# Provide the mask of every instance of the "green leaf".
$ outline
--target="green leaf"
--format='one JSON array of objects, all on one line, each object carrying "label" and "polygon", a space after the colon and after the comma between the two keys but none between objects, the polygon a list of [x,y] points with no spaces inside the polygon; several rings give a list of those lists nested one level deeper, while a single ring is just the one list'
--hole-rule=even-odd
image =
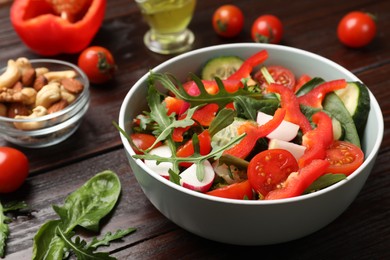
[{"label": "green leaf", "polygon": [[24,210],[22,209],[27,209],[28,207],[26,203],[27,202],[21,201],[13,201],[6,203],[3,207],[3,212],[15,211]]},{"label": "green leaf", "polygon": [[8,237],[9,233],[9,229],[8,222],[11,220],[3,214],[4,210],[2,205],[0,201],[0,256],[1,258],[4,257],[5,253],[6,241]]},{"label": "green leaf", "polygon": [[75,227],[78,225],[90,230],[95,231],[99,231],[99,221],[110,212],[115,205],[119,197],[121,189],[120,181],[117,175],[113,172],[108,170],[97,174],[89,180],[82,186],[67,197],[65,203],[62,207],[53,204],[53,208],[60,217],[61,219],[61,226],[65,233],[66,234],[70,232]]},{"label": "green leaf", "polygon": [[251,120],[256,121],[258,111],[260,111],[270,115],[274,115],[275,111],[276,111],[280,104],[279,100],[275,98],[261,99],[254,99],[249,97],[243,96],[238,96],[234,98],[234,104],[237,111],[237,116],[243,118],[245,118]]},{"label": "green leaf", "polygon": [[346,175],[344,174],[335,174],[329,173],[320,177],[311,184],[304,192],[304,194],[305,194],[317,191],[323,189],[332,185],[346,178]]},{"label": "green leaf", "polygon": [[89,248],[93,248],[95,249],[101,246],[107,246],[111,243],[109,242],[120,239],[131,233],[135,232],[137,230],[134,228],[127,228],[129,229],[121,230],[117,230],[115,233],[107,232],[102,239],[99,239],[95,237],[93,239],[87,246]]},{"label": "green leaf", "polygon": [[235,117],[236,117],[237,113],[235,110],[229,109],[225,109],[220,110],[214,119],[211,123],[209,127],[209,133],[211,137],[215,134],[229,125],[233,122]]},{"label": "green leaf", "polygon": [[[200,95],[196,96],[192,96],[187,93],[180,82],[171,75],[169,78],[168,74],[155,73],[151,72],[150,77],[153,82],[157,81],[161,83],[167,90],[173,93],[177,97],[189,103],[190,103],[191,107],[198,106],[203,104],[214,103],[218,104],[221,109],[227,104],[234,101],[235,96],[249,96],[255,98],[260,98],[263,96],[261,93],[257,93],[251,92],[244,88],[239,89],[233,93],[229,93],[225,88],[222,81],[218,78],[215,79],[217,84],[219,88],[219,92],[215,94],[208,94],[201,80],[196,76],[192,75],[193,80],[197,85],[200,91]],[[172,82],[171,77],[175,81],[176,85]]]},{"label": "green leaf", "polygon": [[48,260],[52,260],[63,259],[66,254],[67,254],[68,250],[65,243],[57,234],[57,229],[61,222],[60,220],[51,220],[42,225],[34,237],[33,251],[33,255],[32,260],[39,260],[43,259]]}]

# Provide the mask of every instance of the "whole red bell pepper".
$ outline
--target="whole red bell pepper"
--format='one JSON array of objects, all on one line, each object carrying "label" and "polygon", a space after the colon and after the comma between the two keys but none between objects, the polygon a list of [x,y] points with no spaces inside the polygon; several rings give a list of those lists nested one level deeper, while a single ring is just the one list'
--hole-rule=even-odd
[{"label": "whole red bell pepper", "polygon": [[11,22],[15,30],[24,43],[32,50],[37,53],[44,56],[51,56],[63,53],[78,53],[88,46],[99,29],[102,23],[105,14],[106,0],[100,0],[80,1],[76,3],[77,9],[70,15],[62,15],[58,13],[59,9],[67,3],[69,4],[67,0],[59,1],[37,0],[15,0],[12,5],[10,12]]}]

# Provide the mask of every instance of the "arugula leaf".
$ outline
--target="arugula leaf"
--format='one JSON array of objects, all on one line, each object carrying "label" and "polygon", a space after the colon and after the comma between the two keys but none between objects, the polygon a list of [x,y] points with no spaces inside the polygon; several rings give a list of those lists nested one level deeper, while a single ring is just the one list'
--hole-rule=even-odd
[{"label": "arugula leaf", "polygon": [[60,219],[48,221],[41,226],[34,237],[33,254],[33,259],[63,259],[68,257],[70,253],[74,253],[78,259],[115,259],[107,253],[101,252],[95,252],[96,248],[103,245],[109,245],[109,242],[123,237],[135,231],[134,227],[123,230],[119,230],[113,234],[109,232],[101,239],[94,238],[89,244],[77,236],[72,240],[75,235],[73,230],[77,225],[93,231],[99,231],[99,222],[104,217],[113,209],[120,195],[121,187],[118,176],[113,172],[108,170],[97,174],[78,189],[72,193],[65,199],[65,203],[62,207],[53,205],[53,208],[60,217]]},{"label": "arugula leaf", "polygon": [[9,233],[9,228],[8,224],[10,220],[10,219],[3,214],[4,210],[2,205],[0,201],[0,257],[3,258],[5,254],[5,249],[6,241],[8,237]]},{"label": "arugula leaf", "polygon": [[[218,104],[220,108],[224,107],[227,103],[233,102],[236,96],[249,96],[253,98],[260,98],[263,96],[261,93],[257,93],[251,92],[244,88],[239,89],[233,93],[229,93],[225,88],[222,81],[218,78],[215,79],[219,88],[218,93],[214,94],[208,94],[201,80],[196,76],[192,75],[193,80],[197,85],[200,91],[200,95],[196,96],[192,96],[187,93],[180,82],[173,76],[168,74],[156,73],[151,72],[150,77],[152,83],[159,81],[167,90],[172,92],[177,97],[191,104],[191,106],[196,106],[204,104],[213,103]],[[177,85],[177,86],[172,82],[171,77]]]}]

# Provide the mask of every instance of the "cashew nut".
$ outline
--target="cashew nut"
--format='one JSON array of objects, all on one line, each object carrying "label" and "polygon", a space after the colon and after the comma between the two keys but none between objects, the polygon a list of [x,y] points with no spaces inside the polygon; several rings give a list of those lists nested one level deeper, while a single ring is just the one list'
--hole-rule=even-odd
[{"label": "cashew nut", "polygon": [[21,92],[24,96],[25,94],[25,99],[23,101],[24,104],[29,105],[34,104],[36,100],[37,92],[34,88],[30,87],[26,87],[21,90]]},{"label": "cashew nut", "polygon": [[67,101],[69,103],[67,104],[71,104],[76,98],[76,95],[75,95],[71,93],[67,90],[61,85],[60,90],[62,98],[63,99]]},{"label": "cashew nut", "polygon": [[25,69],[29,69],[33,67],[32,66],[30,62],[27,58],[23,57],[19,57],[21,58],[18,58],[15,62],[22,74]]},{"label": "cashew nut", "polygon": [[42,106],[46,108],[47,108],[53,103],[61,99],[60,84],[57,82],[51,82],[43,87],[39,92],[37,92],[36,98],[35,102],[36,106]]},{"label": "cashew nut", "polygon": [[7,67],[4,73],[0,75],[0,89],[5,88],[9,88],[13,86],[19,79],[21,74],[19,69],[18,66],[14,60],[10,59],[9,61],[8,59]]},{"label": "cashew nut", "polygon": [[37,67],[39,68],[35,68],[36,75],[37,77],[42,75],[42,76],[50,71],[49,70],[49,69],[45,67]]},{"label": "cashew nut", "polygon": [[60,80],[64,78],[74,78],[78,75],[77,74],[74,70],[65,70],[61,71],[50,71],[44,74],[45,77],[47,78],[49,82],[52,81],[56,81]]},{"label": "cashew nut", "polygon": [[[31,122],[14,122],[14,126],[19,129],[24,130],[34,130],[39,129],[45,127],[46,123],[46,121],[35,121]],[[41,106],[37,106],[32,110],[32,114],[31,114],[28,116],[21,116],[19,115],[15,116],[15,119],[30,119],[37,118],[43,116],[47,114],[47,110],[45,107]]]}]

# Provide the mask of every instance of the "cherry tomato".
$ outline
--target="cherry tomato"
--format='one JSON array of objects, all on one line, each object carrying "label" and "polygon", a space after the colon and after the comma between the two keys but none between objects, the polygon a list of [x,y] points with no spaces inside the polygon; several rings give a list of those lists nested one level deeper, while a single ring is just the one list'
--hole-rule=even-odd
[{"label": "cherry tomato", "polygon": [[334,141],[332,145],[326,150],[326,160],[329,161],[330,165],[327,170],[327,172],[332,173],[340,173],[348,175],[352,173],[363,163],[364,159],[364,154],[362,150],[354,144],[344,141]]},{"label": "cherry tomato", "polygon": [[24,182],[28,175],[29,171],[29,164],[28,159],[25,154],[18,150],[14,148],[8,147],[0,147],[0,193],[7,193],[16,191]]},{"label": "cherry tomato", "polygon": [[110,51],[104,47],[96,46],[92,46],[85,49],[80,55],[78,59],[78,65],[85,73],[89,79],[90,83],[100,84],[104,83],[113,78],[116,68],[115,61]]},{"label": "cherry tomato", "polygon": [[229,38],[233,37],[237,35],[242,31],[244,24],[244,16],[240,8],[234,5],[222,5],[214,12],[212,20],[212,24],[215,31],[218,35]]},{"label": "cherry tomato", "polygon": [[[294,74],[288,69],[284,67],[280,66],[270,66],[266,68],[274,80],[277,84],[283,85],[293,90],[294,90],[296,80]],[[260,85],[266,84],[265,81],[264,77],[261,71],[260,70],[254,75],[254,79],[259,82]]]},{"label": "cherry tomato", "polygon": [[344,16],[340,21],[338,25],[337,32],[338,37],[341,42],[345,45],[349,47],[357,48],[362,47],[368,45],[372,41],[376,34],[376,24],[372,16],[366,13],[358,11],[353,11]]},{"label": "cherry tomato", "polygon": [[249,181],[253,189],[263,196],[265,197],[269,192],[277,188],[280,184],[284,182],[291,173],[298,171],[299,167],[297,162],[293,155],[289,151],[282,149],[269,149],[261,152],[252,158],[248,166],[247,173]]},{"label": "cherry tomato", "polygon": [[[140,133],[134,133],[130,135],[130,136],[133,142],[133,144],[137,147],[133,147],[134,151],[138,154],[142,154],[142,152],[138,149],[145,150],[152,146],[156,140],[156,137],[150,134]],[[154,146],[154,147],[158,147],[162,145],[161,141]]]},{"label": "cherry tomato", "polygon": [[252,38],[255,42],[266,43],[272,43],[276,44],[280,42],[282,38],[283,34],[283,26],[281,20],[277,17],[273,15],[263,15],[261,16],[260,16],[253,22],[251,30],[251,34]]}]

